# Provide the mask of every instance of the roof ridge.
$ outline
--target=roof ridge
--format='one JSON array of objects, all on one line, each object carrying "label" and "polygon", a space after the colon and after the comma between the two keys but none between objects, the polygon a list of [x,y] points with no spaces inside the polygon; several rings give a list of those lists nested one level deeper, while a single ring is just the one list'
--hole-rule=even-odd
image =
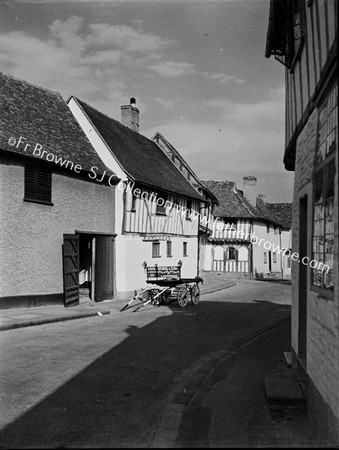
[{"label": "roof ridge", "polygon": [[60,92],[51,90],[51,89],[39,86],[33,83],[31,83],[27,81],[13,76],[13,75],[0,71],[0,74],[4,76],[5,77],[12,79],[12,80],[20,83],[25,85],[30,88],[34,88],[40,90],[40,91],[44,91],[59,97],[66,103]]}]

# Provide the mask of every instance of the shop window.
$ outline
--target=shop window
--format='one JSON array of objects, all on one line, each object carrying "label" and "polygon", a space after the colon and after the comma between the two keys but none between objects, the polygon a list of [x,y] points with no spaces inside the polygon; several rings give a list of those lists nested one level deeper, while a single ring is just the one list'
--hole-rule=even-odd
[{"label": "shop window", "polygon": [[272,257],[273,255],[273,263],[276,263],[276,254],[274,251]]},{"label": "shop window", "polygon": [[317,149],[313,182],[314,193],[313,198],[313,234],[312,238],[313,250],[313,259],[317,264],[314,263],[312,269],[312,286],[327,296],[333,297],[333,290],[334,286],[333,277],[334,255],[334,237],[335,183],[336,165],[335,158],[337,150],[337,84],[323,103],[319,111],[319,137]]},{"label": "shop window", "polygon": [[267,252],[264,252],[263,257],[264,255],[264,264],[268,263],[267,262]]}]

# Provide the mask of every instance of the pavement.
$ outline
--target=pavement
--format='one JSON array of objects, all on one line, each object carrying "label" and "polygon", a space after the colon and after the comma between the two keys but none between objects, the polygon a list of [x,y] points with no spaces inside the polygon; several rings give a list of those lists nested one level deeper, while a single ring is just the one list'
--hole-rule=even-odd
[{"label": "pavement", "polygon": [[[96,303],[89,300],[81,300],[79,305],[72,307],[66,308],[62,305],[52,305],[36,307],[22,308],[15,308],[0,310],[0,331],[3,331],[17,328],[40,325],[44,324],[84,318],[95,316],[100,316],[108,314],[115,314],[120,312],[121,308],[127,304],[127,299],[117,299]],[[236,279],[215,279],[211,278],[206,280],[203,284],[200,284],[200,294],[203,295],[215,292],[224,289],[232,287],[236,285]]]},{"label": "pavement", "polygon": [[181,411],[180,424],[173,440],[166,440],[166,428],[160,430],[152,447],[191,448],[298,448],[329,448],[327,443],[316,441],[307,417],[306,397],[292,370],[285,361],[283,349],[289,348],[290,338],[290,319],[286,319],[270,329],[225,354],[211,370],[201,384],[199,389],[190,401]]}]

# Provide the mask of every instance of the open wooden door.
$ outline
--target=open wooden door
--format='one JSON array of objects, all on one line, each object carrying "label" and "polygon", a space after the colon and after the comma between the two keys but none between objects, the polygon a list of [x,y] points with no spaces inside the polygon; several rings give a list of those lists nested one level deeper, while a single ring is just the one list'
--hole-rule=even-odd
[{"label": "open wooden door", "polygon": [[99,236],[97,235],[95,239],[96,240],[95,249],[95,291],[94,300],[97,302],[113,298],[114,292],[113,275],[114,269],[113,265],[114,245],[114,236]]},{"label": "open wooden door", "polygon": [[64,303],[65,307],[75,306],[79,304],[79,235],[75,234],[75,235],[64,234],[63,253],[63,268],[64,290]]}]

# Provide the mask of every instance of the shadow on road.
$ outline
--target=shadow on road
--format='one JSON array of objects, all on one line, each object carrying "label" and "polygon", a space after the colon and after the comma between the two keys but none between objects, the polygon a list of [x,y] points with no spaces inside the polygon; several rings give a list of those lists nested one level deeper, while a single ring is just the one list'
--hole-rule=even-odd
[{"label": "shadow on road", "polygon": [[[182,309],[170,304],[171,313],[160,317],[155,316],[153,321],[142,327],[132,325],[126,327],[127,339],[112,348],[59,388],[3,429],[1,433],[1,448],[45,448],[148,447],[152,439],[152,434],[164,410],[167,401],[180,388],[182,380],[190,376],[192,367],[200,367],[202,363],[217,353],[249,339],[265,328],[289,316],[291,306],[262,301],[247,303],[216,301],[201,301],[197,307],[190,305]],[[24,377],[32,377],[33,390],[39,391],[39,383],[48,373],[35,373],[33,369],[31,374],[25,372]],[[72,364],[72,340],[82,338],[73,334],[70,325],[70,348],[65,365]],[[16,373],[8,389],[20,389],[20,373]],[[120,316],[115,316],[110,323],[112,329]],[[30,358],[38,358],[33,347]],[[108,333],[112,332],[108,326],[101,333]],[[100,340],[100,323],[96,337]],[[119,314],[132,314],[129,310]],[[82,350],[86,353],[86,341]],[[55,340],[59,337],[56,331]],[[87,319],[83,323],[86,328]]]}]

